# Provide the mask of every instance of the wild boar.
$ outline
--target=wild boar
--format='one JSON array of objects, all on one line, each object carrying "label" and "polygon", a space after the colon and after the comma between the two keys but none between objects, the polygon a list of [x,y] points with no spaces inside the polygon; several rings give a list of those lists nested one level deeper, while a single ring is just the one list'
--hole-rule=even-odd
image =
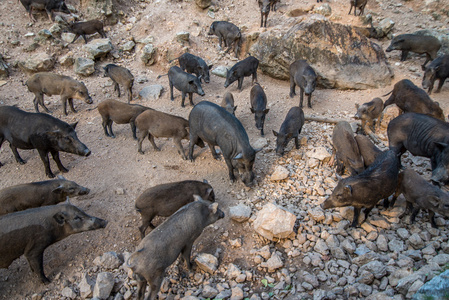
[{"label": "wild boar", "polygon": [[103,68],[105,72],[104,77],[110,77],[114,84],[114,91],[118,91],[117,92],[119,98],[121,96],[119,84],[120,84],[126,88],[128,92],[128,104],[132,99],[132,90],[134,81],[134,77],[128,69],[114,64],[108,64]]},{"label": "wild boar", "polygon": [[374,131],[374,120],[379,118],[384,108],[384,104],[381,98],[374,98],[372,101],[365,103],[360,106],[359,104],[355,104],[357,111],[355,115],[355,118],[361,119],[362,123],[361,125],[363,132],[368,133]]},{"label": "wild boar", "polygon": [[142,300],[144,299],[147,282],[150,287],[150,294],[145,298],[155,300],[164,277],[166,268],[170,266],[178,257],[180,253],[190,271],[192,268],[190,258],[192,247],[195,241],[201,234],[205,227],[224,217],[224,213],[218,208],[218,203],[213,203],[203,200],[200,196],[194,195],[195,201],[184,206],[171,216],[155,230],[151,231],[141,242],[134,253],[132,253],[127,262],[134,274],[138,283],[137,288],[137,299]]},{"label": "wild boar", "polygon": [[33,75],[29,78],[25,84],[27,85],[29,91],[35,94],[34,103],[35,111],[39,113],[38,105],[42,106],[46,112],[50,113],[44,102],[43,98],[44,94],[48,96],[56,95],[60,95],[64,113],[67,116],[67,102],[69,103],[71,110],[75,113],[76,111],[73,105],[73,99],[83,100],[86,104],[92,104],[93,102],[84,83],[76,80],[70,77],[52,73],[41,72]]},{"label": "wild boar", "polygon": [[10,147],[18,163],[25,164],[25,162],[20,156],[17,149],[37,149],[45,168],[46,175],[51,178],[55,177],[50,168],[48,153],[51,153],[53,158],[61,172],[69,172],[62,164],[59,157],[59,151],[71,153],[83,156],[88,156],[92,153],[84,144],[80,142],[76,134],[75,130],[77,123],[70,125],[58,119],[47,114],[39,113],[29,113],[12,106],[2,106],[0,109],[0,147],[5,140],[10,143]]},{"label": "wild boar", "polygon": [[260,130],[262,136],[264,135],[264,131],[263,131],[266,114],[270,111],[266,108],[267,106],[267,98],[265,93],[262,87],[257,83],[256,83],[251,90],[250,95],[251,112],[255,115],[256,129]]},{"label": "wild boar", "polygon": [[201,79],[206,83],[210,83],[210,75],[209,71],[214,65],[207,65],[205,61],[201,58],[192,54],[188,53],[184,53],[184,54],[177,58],[179,62],[181,69],[186,72],[191,74],[195,74],[201,81]]},{"label": "wild boar", "polygon": [[364,162],[359,150],[357,143],[354,137],[354,133],[349,123],[345,121],[340,121],[342,122],[338,122],[334,128],[332,136],[332,141],[334,150],[334,154],[336,159],[337,165],[337,174],[342,175],[346,167],[352,176],[359,174],[364,171]]},{"label": "wild boar", "polygon": [[20,0],[20,1],[25,8],[29,15],[31,22],[35,22],[36,20],[32,14],[33,9],[37,9],[41,10],[45,9],[49,18],[50,22],[53,22],[53,11],[59,11],[64,13],[71,14],[71,13],[66,4],[64,0]]},{"label": "wild boar", "polygon": [[[258,2],[261,14],[261,23],[260,27],[267,27],[266,23],[267,23],[268,16],[271,9],[272,4],[272,0],[258,0]],[[265,22],[264,20],[265,17]]]},{"label": "wild boar", "polygon": [[105,32],[104,31],[104,26],[102,21],[98,20],[88,20],[90,21],[79,22],[75,22],[67,23],[68,30],[76,35],[71,43],[73,43],[81,36],[82,36],[85,42],[86,45],[87,43],[87,39],[86,35],[91,35],[97,33],[103,38],[107,37]]},{"label": "wild boar", "polygon": [[0,268],[7,268],[12,262],[23,254],[27,259],[32,271],[38,275],[43,283],[47,283],[51,281],[45,276],[43,266],[43,253],[47,247],[73,234],[103,228],[107,226],[107,221],[95,217],[91,217],[78,208],[68,203],[60,205],[53,205],[33,208],[18,212],[11,213],[0,218]]},{"label": "wild boar", "polygon": [[235,111],[237,107],[238,106],[234,106],[234,98],[232,93],[228,92],[226,92],[223,98],[221,105],[221,107],[226,108],[224,109],[233,115],[235,115]]},{"label": "wild boar", "polygon": [[5,188],[0,191],[0,215],[42,206],[53,205],[65,201],[67,197],[71,197],[81,195],[85,195],[89,193],[89,189],[79,185],[73,181],[66,180],[63,176],[59,175],[58,179],[52,180],[21,184]]},{"label": "wild boar", "polygon": [[313,92],[314,92],[316,85],[317,76],[313,68],[304,60],[297,60],[291,64],[289,69],[290,79],[290,97],[292,98],[296,95],[295,88],[297,84],[300,89],[300,107],[303,108],[303,104],[304,92],[308,99],[308,107],[312,109],[311,98]]},{"label": "wild boar", "polygon": [[438,57],[429,64],[425,70],[423,78],[422,85],[423,89],[428,89],[428,94],[430,95],[433,89],[434,83],[436,79],[439,79],[438,89],[434,92],[439,93],[445,81],[449,76],[449,55],[448,54]]},{"label": "wild boar", "polygon": [[211,202],[215,202],[215,195],[212,186],[205,181],[203,182],[191,180],[186,180],[184,181],[162,184],[146,189],[136,200],[135,204],[136,210],[141,214],[142,224],[139,228],[142,240],[144,238],[146,229],[150,227],[152,231],[155,227],[151,223],[154,217],[158,216],[165,217],[169,217],[170,216],[183,206],[194,201],[194,195],[198,195],[203,199]]},{"label": "wild boar", "polygon": [[277,137],[276,144],[276,155],[283,156],[285,148],[293,137],[295,141],[295,145],[296,149],[299,149],[299,134],[300,134],[305,121],[303,110],[299,107],[294,106],[290,109],[285,118],[278,133],[273,130],[273,134]]},{"label": "wild boar", "polygon": [[137,139],[136,132],[136,128],[135,121],[138,115],[147,110],[152,109],[141,105],[133,104],[128,104],[118,101],[111,99],[103,101],[99,104],[97,108],[102,118],[102,124],[104,131],[105,135],[110,137],[115,138],[115,135],[112,130],[112,125],[114,121],[118,124],[130,124],[134,140]]},{"label": "wild boar", "polygon": [[428,62],[436,58],[439,50],[441,46],[441,42],[435,37],[431,36],[427,36],[412,34],[402,34],[393,38],[389,46],[386,50],[386,52],[390,52],[394,50],[402,50],[401,61],[405,61],[410,51],[419,54],[426,54],[426,60],[422,66],[423,70]]},{"label": "wild boar", "polygon": [[193,162],[193,149],[195,144],[201,139],[209,145],[212,155],[216,159],[220,159],[215,150],[215,146],[219,146],[227,165],[231,182],[235,181],[234,170],[238,170],[242,177],[243,182],[247,186],[252,186],[254,179],[253,166],[256,154],[260,149],[254,150],[249,142],[248,136],[243,126],[237,118],[229,113],[223,108],[213,103],[206,101],[202,101],[191,110],[189,117],[190,136],[189,153],[189,158]]},{"label": "wild boar", "polygon": [[364,10],[367,3],[367,0],[350,0],[350,6],[351,4],[350,10],[348,14],[348,15],[351,14],[352,8],[354,8],[354,16],[356,16],[356,11],[358,7],[359,11],[359,16],[364,14]]},{"label": "wild boar", "polygon": [[[142,150],[142,142],[147,136],[155,151],[160,151],[160,148],[157,147],[154,141],[154,137],[169,137],[173,138],[174,143],[179,153],[185,161],[187,157],[182,146],[181,139],[189,139],[189,122],[185,119],[181,117],[154,110],[147,110],[138,116],[135,121],[136,126],[139,131],[138,140],[138,153],[145,154]],[[203,142],[199,139],[196,144],[201,147],[205,146]]]},{"label": "wild boar", "polygon": [[407,113],[410,112],[425,114],[444,121],[445,119],[442,109],[440,107],[438,102],[434,102],[423,89],[420,88],[415,85],[408,79],[403,79],[395,84],[393,90],[389,93],[384,96],[391,94],[388,100],[385,101],[384,107],[387,107],[388,105],[395,104],[402,110]]},{"label": "wild boar", "polygon": [[355,137],[359,150],[361,156],[362,156],[365,168],[367,168],[374,162],[377,157],[382,151],[377,147],[374,144],[367,136],[360,134],[356,134]]},{"label": "wild boar", "polygon": [[391,204],[392,207],[397,197],[402,193],[406,199],[408,208],[412,211],[410,220],[413,224],[416,216],[420,209],[428,210],[432,227],[437,228],[435,220],[435,212],[449,218],[449,195],[436,186],[428,182],[413,170],[409,168],[407,168],[399,174],[399,180],[397,189],[393,197]]},{"label": "wild boar", "polygon": [[449,181],[449,123],[434,118],[426,115],[413,113],[408,113],[399,116],[392,120],[388,125],[387,131],[390,149],[401,155],[407,150],[412,154],[416,156],[421,156],[430,158],[432,170],[432,175],[431,179],[434,183],[441,184],[447,184]]},{"label": "wild boar", "polygon": [[189,96],[190,105],[195,106],[192,100],[193,96],[193,93],[196,93],[203,97],[205,94],[202,88],[200,80],[196,76],[187,73],[183,71],[178,66],[174,66],[169,69],[168,74],[160,75],[159,74],[158,79],[163,76],[168,75],[169,80],[170,92],[170,97],[171,101],[174,101],[173,92],[173,86],[177,89],[182,92],[182,101],[181,106],[184,107],[184,102],[187,93]]},{"label": "wild boar", "polygon": [[242,42],[242,35],[239,28],[235,25],[229,22],[225,21],[214,21],[211,25],[209,29],[208,35],[214,35],[218,36],[220,49],[222,48],[223,40],[224,42],[224,46],[229,48],[226,51],[227,54],[231,49],[234,44],[234,49],[235,57],[239,58],[238,55]]},{"label": "wild boar", "polygon": [[224,86],[226,88],[235,81],[238,80],[238,89],[242,91],[242,86],[244,77],[252,75],[252,85],[256,81],[257,83],[257,69],[259,64],[259,60],[252,56],[250,56],[237,63],[227,72],[226,76],[226,80]]},{"label": "wild boar", "polygon": [[397,186],[400,163],[397,154],[393,151],[389,150],[384,152],[377,157],[376,161],[360,174],[342,179],[338,183],[331,195],[320,205],[324,209],[337,207],[354,206],[354,218],[351,226],[355,228],[358,224],[358,220],[361,208],[365,208],[365,221],[372,208],[382,199],[387,198],[394,193]]}]

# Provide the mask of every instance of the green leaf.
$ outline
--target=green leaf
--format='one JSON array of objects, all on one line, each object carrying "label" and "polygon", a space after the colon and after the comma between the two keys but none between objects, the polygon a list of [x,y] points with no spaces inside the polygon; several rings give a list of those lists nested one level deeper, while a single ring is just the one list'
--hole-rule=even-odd
[{"label": "green leaf", "polygon": [[273,292],[269,292],[268,294],[271,298],[274,294]]},{"label": "green leaf", "polygon": [[268,284],[268,283],[267,279],[262,279],[261,282],[266,288]]},{"label": "green leaf", "polygon": [[276,285],[272,283],[271,283],[267,285],[272,288]]}]

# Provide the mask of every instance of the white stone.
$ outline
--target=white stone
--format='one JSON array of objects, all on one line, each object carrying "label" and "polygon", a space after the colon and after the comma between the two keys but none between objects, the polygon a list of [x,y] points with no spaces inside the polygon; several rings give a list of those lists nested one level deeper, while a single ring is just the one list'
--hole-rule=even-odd
[{"label": "white stone", "polygon": [[93,293],[93,297],[96,297],[102,299],[107,299],[109,296],[111,292],[114,285],[114,276],[112,273],[108,272],[102,272],[97,275],[97,277],[96,282]]},{"label": "white stone", "polygon": [[251,209],[250,207],[243,204],[238,204],[240,205],[234,206],[229,208],[229,214],[231,219],[236,221],[239,222],[243,222],[249,219],[251,215]]},{"label": "white stone", "polygon": [[272,203],[268,203],[258,212],[255,220],[253,224],[255,231],[264,237],[270,240],[273,240],[277,238],[285,238],[292,234],[294,225],[296,220],[296,216],[290,212]]},{"label": "white stone", "polygon": [[277,181],[282,180],[288,178],[289,174],[289,173],[288,169],[282,166],[278,165],[270,177],[271,182],[272,181]]},{"label": "white stone", "polygon": [[218,259],[213,255],[205,253],[200,253],[200,254],[196,256],[195,261],[198,267],[204,271],[210,274],[214,274],[217,269],[218,265]]},{"label": "white stone", "polygon": [[306,156],[310,158],[314,158],[319,160],[321,161],[323,160],[331,157],[331,155],[327,150],[325,147],[318,147],[306,152]]}]

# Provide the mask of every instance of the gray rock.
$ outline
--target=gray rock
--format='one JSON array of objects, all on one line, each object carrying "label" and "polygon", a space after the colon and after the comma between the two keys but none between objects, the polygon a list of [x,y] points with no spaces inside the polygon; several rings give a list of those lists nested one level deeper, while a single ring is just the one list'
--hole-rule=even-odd
[{"label": "gray rock", "polygon": [[183,44],[185,43],[189,43],[190,39],[190,33],[185,31],[181,32],[178,32],[176,35],[176,39],[179,43]]},{"label": "gray rock", "polygon": [[19,61],[18,64],[19,68],[23,71],[28,72],[42,72],[49,71],[53,69],[55,63],[55,59],[52,56],[45,53],[38,53],[34,55],[33,55],[27,59],[22,61]]},{"label": "gray rock", "polygon": [[211,298],[211,299],[215,298],[218,294],[219,293],[218,290],[214,288],[209,285],[205,285],[203,288],[202,293],[201,295],[205,298]]},{"label": "gray rock", "polygon": [[296,216],[292,213],[288,211],[283,208],[272,203],[267,203],[257,214],[256,218],[253,224],[255,231],[267,239],[272,240],[279,238],[286,238],[294,232],[293,229],[296,220]]},{"label": "gray rock", "polygon": [[88,55],[91,59],[95,59],[100,58],[106,56],[109,52],[113,50],[113,47],[111,41],[107,38],[104,38],[100,39],[95,39],[84,45],[82,48]]},{"label": "gray rock", "polygon": [[441,253],[443,254],[438,254],[429,261],[437,264],[440,266],[441,266],[445,265],[449,263],[449,254],[447,254]]},{"label": "gray rock", "polygon": [[[250,53],[260,61],[259,67],[261,71],[275,78],[289,80],[289,65],[297,59],[305,59],[315,70],[319,76],[318,85],[328,88],[351,89],[363,89],[383,87],[391,83],[393,74],[382,48],[367,38],[355,28],[331,22],[324,17],[317,14],[310,14],[300,18],[286,18],[281,25],[276,26],[276,30],[271,30],[261,33],[258,40],[250,49]],[[354,81],[354,74],[357,74],[358,80]]]},{"label": "gray rock", "polygon": [[129,41],[120,46],[120,48],[121,50],[126,52],[130,52],[134,49],[135,45],[136,45],[134,41]]},{"label": "gray rock", "polygon": [[222,290],[218,295],[216,295],[215,299],[226,299],[230,297],[231,297],[232,293],[231,290],[225,289],[226,290]]},{"label": "gray rock", "polygon": [[112,273],[108,272],[102,272],[97,275],[96,283],[94,288],[93,295],[94,299],[96,297],[100,299],[107,299],[109,296],[111,292],[114,285],[114,276]]},{"label": "gray rock", "polygon": [[74,72],[79,75],[84,76],[88,76],[94,73],[95,71],[95,62],[91,59],[79,57],[75,59],[74,68]]},{"label": "gray rock", "polygon": [[96,257],[93,262],[95,265],[100,266],[107,270],[111,270],[119,268],[123,262],[119,257],[116,252],[112,251],[111,252],[107,252],[105,253],[101,256]]},{"label": "gray rock", "polygon": [[414,273],[414,274],[401,278],[396,286],[396,290],[405,295],[407,294],[410,288],[415,282],[419,280],[423,282],[425,279],[425,275]]},{"label": "gray rock", "polygon": [[331,155],[331,153],[329,153],[325,147],[316,147],[306,152],[306,155],[308,158],[312,158],[317,159],[321,161],[323,160],[330,159]]},{"label": "gray rock", "polygon": [[410,234],[407,229],[403,228],[399,228],[397,231],[397,233],[401,239],[405,240],[409,238],[410,236]]},{"label": "gray rock", "polygon": [[319,287],[320,284],[318,280],[317,276],[314,275],[309,273],[310,272],[304,272],[303,275],[304,281],[310,284],[315,288]]},{"label": "gray rock", "polygon": [[419,235],[418,233],[413,233],[409,238],[408,240],[411,246],[415,249],[420,249],[424,246],[424,242],[423,241]]},{"label": "gray rock", "polygon": [[239,300],[243,299],[244,295],[242,288],[238,287],[240,286],[235,286],[231,291],[231,300]]},{"label": "gray rock", "polygon": [[379,22],[378,28],[379,28],[383,36],[387,36],[390,32],[394,26],[395,24],[395,22],[388,18],[386,18]]},{"label": "gray rock", "polygon": [[321,5],[314,8],[313,11],[315,13],[320,14],[327,17],[328,15],[329,17],[332,13],[332,10],[329,4],[327,3],[325,3]]},{"label": "gray rock", "polygon": [[250,207],[243,204],[239,204],[239,205],[231,207],[229,209],[230,218],[238,222],[244,222],[248,220],[250,218],[251,214],[251,209]]},{"label": "gray rock", "polygon": [[427,282],[422,286],[421,286],[412,299],[415,300],[440,299],[444,299],[446,297],[449,290],[449,270],[446,271]]},{"label": "gray rock", "polygon": [[350,240],[346,239],[342,241],[344,242],[339,243],[341,244],[339,245],[347,252],[351,254],[353,254],[356,248],[354,243],[349,241]]},{"label": "gray rock", "polygon": [[93,288],[94,284],[95,284],[92,280],[88,275],[89,274],[85,273],[84,274],[79,284],[78,285],[80,296],[84,299],[92,296]]},{"label": "gray rock", "polygon": [[269,259],[267,261],[260,264],[261,267],[265,267],[268,268],[268,272],[273,272],[278,269],[283,267],[284,265],[280,256],[277,252],[273,252],[273,253]]},{"label": "gray rock", "polygon": [[217,269],[218,265],[218,259],[214,256],[210,254],[205,253],[201,253],[196,256],[195,261],[198,267],[204,271],[210,274],[214,274]]},{"label": "gray rock", "polygon": [[214,75],[224,78],[226,78],[227,73],[228,69],[227,67],[223,66],[217,66],[210,72]]},{"label": "gray rock", "polygon": [[196,5],[201,8],[204,9],[208,8],[211,4],[211,0],[195,0]]},{"label": "gray rock", "polygon": [[240,269],[234,264],[230,263],[228,266],[226,273],[226,277],[229,279],[233,279],[238,277],[241,273]]},{"label": "gray rock", "polygon": [[392,239],[388,244],[388,248],[389,246],[390,251],[394,252],[399,253],[403,251],[404,251],[404,242],[402,240],[396,239]]},{"label": "gray rock", "polygon": [[3,56],[0,53],[0,78],[2,78],[3,79],[8,77],[9,75],[9,68],[5,61],[4,60]]},{"label": "gray rock", "polygon": [[252,143],[253,148],[256,149],[262,149],[268,146],[268,141],[267,139],[263,137],[259,137],[253,142]]},{"label": "gray rock", "polygon": [[288,178],[289,174],[289,173],[288,169],[282,166],[278,165],[277,167],[276,165],[274,172],[271,174],[270,179],[272,181],[279,181]]},{"label": "gray rock", "polygon": [[387,274],[387,270],[385,264],[381,262],[376,260],[377,261],[372,261],[366,264],[361,266],[358,271],[360,275],[363,271],[367,271],[373,274],[376,279],[380,279]]},{"label": "gray rock", "polygon": [[152,44],[148,44],[143,47],[141,57],[142,62],[146,65],[152,65],[155,63],[155,59],[156,49]]},{"label": "gray rock", "polygon": [[66,287],[61,291],[61,295],[64,297],[71,299],[75,299],[77,296],[77,295],[70,287]]},{"label": "gray rock", "polygon": [[327,255],[329,254],[329,250],[328,246],[324,240],[322,239],[318,239],[316,242],[315,247],[314,245],[314,250],[322,255]]},{"label": "gray rock", "polygon": [[49,30],[51,34],[51,35],[55,36],[53,35],[59,35],[61,32],[62,31],[62,27],[58,24],[56,24],[56,23],[52,25]]},{"label": "gray rock", "polygon": [[388,251],[388,242],[386,236],[382,234],[380,234],[377,239],[376,242],[376,244],[379,250],[384,251]]},{"label": "gray rock", "polygon": [[144,100],[155,100],[159,99],[164,89],[165,88],[161,85],[157,84],[153,85],[152,85],[144,87],[139,93],[139,98],[143,99]]},{"label": "gray rock", "polygon": [[372,290],[373,290],[371,286],[366,284],[363,284],[363,283],[359,285],[358,284],[357,288],[362,296],[366,297],[372,294]]},{"label": "gray rock", "polygon": [[312,209],[311,209],[307,211],[309,216],[314,220],[317,222],[321,222],[321,221],[325,220],[325,216],[324,212],[321,208],[317,207]]},{"label": "gray rock", "polygon": [[67,54],[60,57],[59,59],[59,63],[63,66],[68,67],[72,66],[75,62],[75,60],[72,52],[68,52]]},{"label": "gray rock", "polygon": [[71,43],[72,42],[76,35],[72,33],[67,32],[66,34],[64,31],[61,35],[61,39],[65,42],[67,43]]}]

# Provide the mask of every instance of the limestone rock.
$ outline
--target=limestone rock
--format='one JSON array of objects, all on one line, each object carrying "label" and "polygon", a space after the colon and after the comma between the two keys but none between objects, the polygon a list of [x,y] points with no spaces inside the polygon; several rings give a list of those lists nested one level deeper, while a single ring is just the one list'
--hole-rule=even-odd
[{"label": "limestone rock", "polygon": [[92,280],[88,275],[89,274],[85,273],[82,278],[81,282],[78,285],[80,296],[84,299],[92,296],[93,288],[94,284],[95,284]]},{"label": "limestone rock", "polygon": [[53,69],[55,62],[54,58],[52,56],[45,53],[38,53],[34,55],[23,61],[19,61],[18,65],[21,70],[27,72],[40,72],[49,71]]},{"label": "limestone rock", "polygon": [[61,38],[64,42],[68,43],[72,43],[72,42],[74,39],[76,35],[77,34],[75,34],[68,32],[65,32],[61,33]]},{"label": "limestone rock", "polygon": [[65,55],[60,57],[59,59],[59,63],[63,66],[68,67],[73,65],[75,61],[74,57],[72,52],[69,52]]},{"label": "limestone rock", "polygon": [[93,293],[93,297],[96,297],[102,299],[107,299],[109,296],[111,292],[114,285],[114,276],[112,273],[108,272],[102,272],[97,275],[97,277],[96,282]]},{"label": "limestone rock", "polygon": [[144,87],[139,93],[139,98],[143,99],[144,100],[155,100],[159,99],[164,89],[165,88],[161,85],[157,84],[153,85],[152,85]]},{"label": "limestone rock", "polygon": [[231,219],[236,221],[239,222],[243,222],[249,219],[251,215],[251,208],[243,204],[239,204],[239,205],[231,207],[230,208],[229,210],[230,216]]},{"label": "limestone rock", "polygon": [[104,269],[111,270],[119,268],[120,266],[123,262],[119,257],[116,252],[112,251],[111,252],[107,252],[105,253],[101,256],[96,257],[94,260],[94,264],[103,267]]},{"label": "limestone rock", "polygon": [[61,294],[62,296],[67,298],[70,299],[74,299],[78,296],[77,295],[70,287],[65,287],[61,292]]},{"label": "limestone rock", "polygon": [[311,218],[317,222],[321,222],[321,221],[325,220],[325,215],[322,209],[318,207],[317,207],[310,210],[308,210],[308,214]]},{"label": "limestone rock", "polygon": [[268,272],[273,272],[277,269],[282,268],[284,265],[281,258],[277,252],[273,252],[273,253],[269,259],[267,261],[260,264],[261,267],[265,267],[268,268]]},{"label": "limestone rock", "polygon": [[141,59],[145,65],[151,65],[155,63],[155,57],[156,49],[152,44],[148,44],[144,46],[142,50]]},{"label": "limestone rock", "polygon": [[111,42],[110,39],[106,38],[101,38],[103,39],[95,39],[89,42],[88,44],[84,45],[82,49],[86,52],[91,59],[95,59],[100,58],[106,56],[109,52],[113,50],[113,47]]},{"label": "limestone rock", "polygon": [[289,171],[285,167],[278,165],[275,169],[271,176],[270,175],[270,180],[273,181],[277,181],[285,179],[289,176]]},{"label": "limestone rock", "polygon": [[289,65],[297,59],[306,59],[319,75],[318,84],[327,88],[350,89],[363,89],[383,87],[391,83],[393,75],[385,55],[381,47],[371,41],[353,27],[331,22],[324,17],[317,14],[313,14],[294,18],[288,18],[280,25],[260,34],[258,41],[251,47],[250,53],[260,60],[259,68],[265,73],[275,78],[288,80],[289,76]]},{"label": "limestone rock", "polygon": [[218,259],[214,256],[210,254],[204,253],[200,253],[195,259],[195,261],[199,268],[206,272],[210,274],[214,274],[217,269],[218,265]]},{"label": "limestone rock", "polygon": [[273,240],[277,238],[285,238],[293,233],[293,229],[296,219],[295,215],[276,205],[272,203],[267,203],[257,214],[257,216],[254,222],[254,227],[255,231],[264,237],[270,240]]},{"label": "limestone rock", "polygon": [[227,73],[228,69],[227,67],[223,66],[217,66],[210,72],[214,75],[224,78],[226,78]]},{"label": "limestone rock", "polygon": [[176,41],[177,41],[182,44],[187,43],[189,43],[190,39],[190,33],[185,31],[181,32],[178,32],[176,35]]},{"label": "limestone rock", "polygon": [[134,49],[135,45],[136,45],[134,41],[129,41],[120,46],[120,48],[121,50],[126,52],[130,52]]},{"label": "limestone rock", "polygon": [[202,292],[202,296],[205,298],[209,298],[212,299],[216,297],[219,292],[218,291],[218,290],[214,288],[209,285],[205,285],[203,288]]},{"label": "limestone rock", "polygon": [[330,16],[332,14],[332,10],[329,4],[327,3],[325,3],[321,5],[314,8],[313,11],[315,13],[320,14],[324,16]]},{"label": "limestone rock", "polygon": [[307,157],[317,159],[321,161],[327,159],[328,159],[332,156],[331,155],[327,150],[325,147],[317,147],[313,149],[306,152],[306,155]]},{"label": "limestone rock", "polygon": [[211,0],[195,0],[196,5],[201,8],[204,9],[208,8],[211,4]]},{"label": "limestone rock", "polygon": [[414,300],[437,299],[444,299],[444,297],[447,297],[447,293],[449,290],[449,270],[446,271],[427,282],[419,289],[412,299]]},{"label": "limestone rock", "polygon": [[91,59],[79,57],[75,59],[74,68],[74,72],[79,75],[85,76],[89,76],[95,72],[95,62]]}]

